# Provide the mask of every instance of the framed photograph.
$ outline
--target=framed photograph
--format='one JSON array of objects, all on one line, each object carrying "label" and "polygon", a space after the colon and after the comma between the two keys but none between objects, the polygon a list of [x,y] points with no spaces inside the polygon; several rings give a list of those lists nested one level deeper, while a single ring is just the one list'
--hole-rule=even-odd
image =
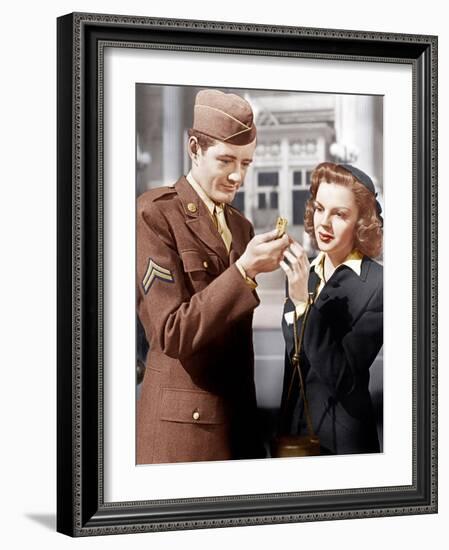
[{"label": "framed photograph", "polygon": [[58,532],[80,536],[429,513],[437,512],[437,37],[78,13],[58,18]]}]

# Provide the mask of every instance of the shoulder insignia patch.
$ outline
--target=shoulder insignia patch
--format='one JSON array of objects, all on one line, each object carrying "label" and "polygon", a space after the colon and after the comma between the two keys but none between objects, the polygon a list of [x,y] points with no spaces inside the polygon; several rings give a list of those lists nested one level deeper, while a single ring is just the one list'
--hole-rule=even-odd
[{"label": "shoulder insignia patch", "polygon": [[142,282],[142,284],[145,294],[147,294],[153,283],[157,279],[165,282],[174,283],[174,278],[170,270],[159,265],[150,258],[146,272]]}]

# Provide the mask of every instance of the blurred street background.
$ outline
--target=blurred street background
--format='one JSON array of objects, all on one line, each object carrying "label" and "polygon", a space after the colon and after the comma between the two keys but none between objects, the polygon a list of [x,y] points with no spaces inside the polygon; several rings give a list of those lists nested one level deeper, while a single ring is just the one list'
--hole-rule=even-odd
[{"label": "blurred street background", "polygon": [[[248,171],[247,176],[233,203],[254,225],[257,234],[273,228],[279,214],[289,220],[288,233],[305,246],[310,257],[316,254],[303,227],[304,208],[309,195],[310,174],[316,165],[325,160],[355,164],[371,176],[379,193],[378,200],[383,204],[383,100],[380,96],[237,89],[221,89],[244,96],[253,107],[257,129],[257,146],[254,161]],[[151,188],[173,184],[190,170],[190,160],[186,152],[187,132],[191,126],[195,96],[201,88],[137,84],[136,89],[136,155],[137,169],[136,196]],[[280,327],[285,291],[284,273],[280,269],[275,272],[258,276],[258,293],[262,303],[255,309],[253,334],[256,358],[256,389],[262,424],[268,441],[278,412],[281,394],[284,358],[284,345]],[[370,387],[378,419],[379,438],[382,446],[383,406],[383,354],[381,350],[371,369]],[[146,349],[142,334],[138,332],[138,355],[143,361]]]}]

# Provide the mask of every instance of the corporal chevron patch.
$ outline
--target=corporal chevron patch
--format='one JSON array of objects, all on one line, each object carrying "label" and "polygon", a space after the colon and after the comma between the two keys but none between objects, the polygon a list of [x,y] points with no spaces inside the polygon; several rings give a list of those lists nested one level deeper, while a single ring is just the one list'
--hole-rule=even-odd
[{"label": "corporal chevron patch", "polygon": [[142,281],[142,285],[146,295],[156,279],[166,282],[172,283],[174,282],[174,278],[170,270],[159,265],[150,258],[146,272],[144,277]]}]

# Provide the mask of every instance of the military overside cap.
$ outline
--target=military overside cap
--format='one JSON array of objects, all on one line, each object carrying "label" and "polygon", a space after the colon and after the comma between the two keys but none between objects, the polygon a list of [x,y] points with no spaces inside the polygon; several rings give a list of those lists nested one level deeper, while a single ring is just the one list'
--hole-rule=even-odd
[{"label": "military overside cap", "polygon": [[256,137],[256,128],[254,124],[254,118],[252,109],[249,103],[241,97],[232,93],[226,93],[216,90],[201,90],[196,97],[194,109],[194,114],[193,129],[217,140],[236,145],[245,145],[251,143]]}]

